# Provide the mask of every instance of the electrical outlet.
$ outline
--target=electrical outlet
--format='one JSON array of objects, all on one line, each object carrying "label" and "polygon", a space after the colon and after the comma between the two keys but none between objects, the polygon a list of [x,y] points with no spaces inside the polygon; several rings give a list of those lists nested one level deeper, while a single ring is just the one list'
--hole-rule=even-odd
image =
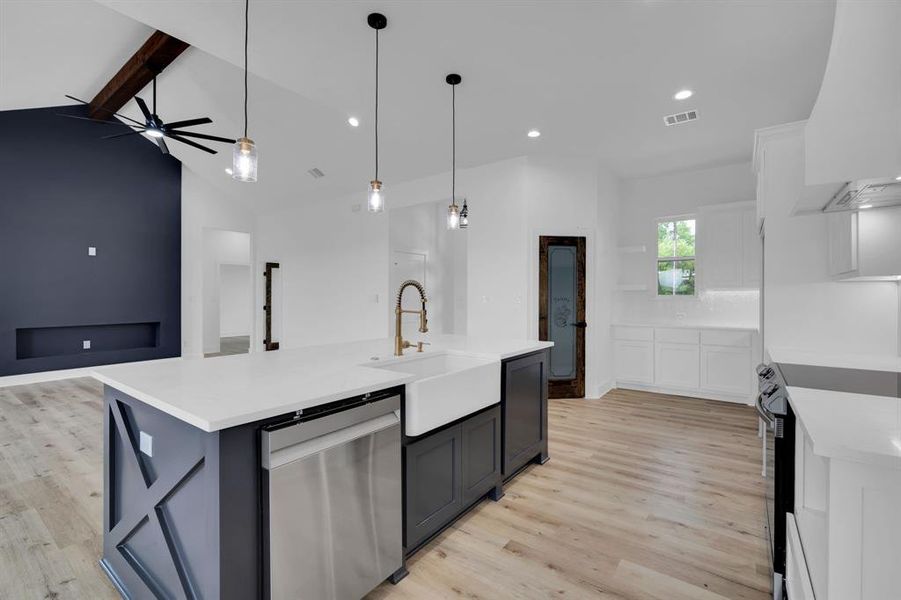
[{"label": "electrical outlet", "polygon": [[97,248],[92,246],[88,248],[88,255],[93,257],[97,255]]},{"label": "electrical outlet", "polygon": [[90,349],[91,349],[91,341],[89,340],[83,340],[83,349],[87,350]]},{"label": "electrical outlet", "polygon": [[153,437],[145,432],[140,430],[139,441],[140,451],[150,457],[154,456],[153,455]]},{"label": "electrical outlet", "polygon": [[361,212],[362,208],[361,204],[355,204],[351,206],[351,210],[354,214],[355,213]]}]

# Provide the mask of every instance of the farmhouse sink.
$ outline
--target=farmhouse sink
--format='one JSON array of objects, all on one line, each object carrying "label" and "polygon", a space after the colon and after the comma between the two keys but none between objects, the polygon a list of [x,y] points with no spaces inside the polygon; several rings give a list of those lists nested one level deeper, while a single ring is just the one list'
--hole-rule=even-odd
[{"label": "farmhouse sink", "polygon": [[419,436],[435,428],[500,402],[500,360],[488,359],[470,355],[453,353],[436,354],[406,356],[375,367],[400,373],[413,375],[416,379],[406,384],[405,413],[405,433],[409,436]]}]

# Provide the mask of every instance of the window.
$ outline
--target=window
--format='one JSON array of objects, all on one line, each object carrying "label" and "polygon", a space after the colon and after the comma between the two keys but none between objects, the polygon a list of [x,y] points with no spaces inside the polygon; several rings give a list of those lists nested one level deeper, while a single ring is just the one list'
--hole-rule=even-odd
[{"label": "window", "polygon": [[694,219],[660,221],[657,225],[658,253],[657,262],[657,296],[695,295],[695,253],[696,223]]}]

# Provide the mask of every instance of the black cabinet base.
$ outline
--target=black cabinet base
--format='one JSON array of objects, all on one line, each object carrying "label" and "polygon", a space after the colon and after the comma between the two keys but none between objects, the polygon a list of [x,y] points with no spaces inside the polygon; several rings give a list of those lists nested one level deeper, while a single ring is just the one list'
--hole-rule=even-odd
[{"label": "black cabinet base", "polygon": [[550,460],[549,454],[545,451],[540,454],[536,459],[537,464],[542,464],[542,465],[546,463]]},{"label": "black cabinet base", "polygon": [[396,585],[410,573],[408,571],[404,565],[396,571],[389,576],[388,580],[391,584]]},{"label": "black cabinet base", "polygon": [[499,484],[493,488],[491,492],[489,492],[488,496],[492,501],[497,502],[503,498],[505,494],[503,490],[503,484]]}]

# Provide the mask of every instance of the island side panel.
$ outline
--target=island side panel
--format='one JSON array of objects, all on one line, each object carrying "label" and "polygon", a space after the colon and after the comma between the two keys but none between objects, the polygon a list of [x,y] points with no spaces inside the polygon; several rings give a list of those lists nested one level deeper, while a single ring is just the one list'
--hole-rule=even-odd
[{"label": "island side panel", "polygon": [[207,433],[143,403],[109,386],[105,386],[104,417],[104,466],[103,567],[123,594],[131,597],[220,598],[220,484],[219,433]]}]

